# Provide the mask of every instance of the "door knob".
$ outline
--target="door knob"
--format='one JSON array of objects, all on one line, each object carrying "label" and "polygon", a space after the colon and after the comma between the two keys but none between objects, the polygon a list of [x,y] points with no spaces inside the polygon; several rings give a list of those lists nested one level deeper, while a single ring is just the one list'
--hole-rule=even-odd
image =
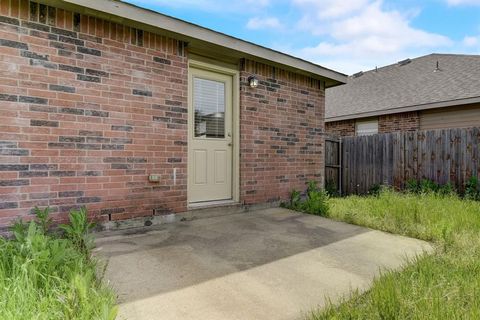
[{"label": "door knob", "polygon": [[228,143],[228,146],[232,146],[232,143]]}]

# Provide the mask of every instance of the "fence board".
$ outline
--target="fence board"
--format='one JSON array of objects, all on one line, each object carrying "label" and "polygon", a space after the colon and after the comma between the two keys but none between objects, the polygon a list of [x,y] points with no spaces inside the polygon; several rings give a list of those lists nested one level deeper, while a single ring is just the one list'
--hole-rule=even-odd
[{"label": "fence board", "polygon": [[470,128],[468,129],[445,129],[425,131],[403,132],[356,137],[346,137],[339,141],[326,141],[326,164],[332,165],[336,164],[341,165],[335,170],[326,167],[326,177],[333,178],[340,172],[337,182],[341,182],[343,194],[366,194],[372,186],[376,184],[390,185],[399,188],[403,188],[409,179],[421,180],[427,178],[441,184],[450,182],[457,188],[462,190],[465,184],[471,176],[480,176],[480,158],[480,128]]},{"label": "fence board", "polygon": [[339,192],[341,192],[342,179],[342,175],[341,173],[342,169],[341,158],[342,157],[341,150],[341,143],[340,139],[332,137],[326,137],[325,140],[325,180],[326,184],[331,184],[330,187],[333,188]]},{"label": "fence board", "polygon": [[472,150],[473,148],[472,155],[473,162],[472,165],[472,175],[477,175],[475,176],[480,177],[480,166],[478,162],[479,160],[479,153],[480,133],[480,129],[478,128],[473,128],[472,131]]}]

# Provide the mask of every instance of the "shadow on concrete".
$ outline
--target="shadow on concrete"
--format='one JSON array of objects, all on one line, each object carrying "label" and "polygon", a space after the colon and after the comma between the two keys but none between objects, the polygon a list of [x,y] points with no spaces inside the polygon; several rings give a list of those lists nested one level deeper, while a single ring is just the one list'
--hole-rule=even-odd
[{"label": "shadow on concrete", "polygon": [[305,215],[282,209],[270,209],[262,211],[203,219],[160,226],[153,229],[141,229],[103,234],[97,241],[100,255],[108,259],[107,277],[112,283],[119,295],[120,302],[128,302],[185,288],[213,279],[273,262],[291,256],[340,241],[369,231],[368,229],[332,221],[315,216]]}]

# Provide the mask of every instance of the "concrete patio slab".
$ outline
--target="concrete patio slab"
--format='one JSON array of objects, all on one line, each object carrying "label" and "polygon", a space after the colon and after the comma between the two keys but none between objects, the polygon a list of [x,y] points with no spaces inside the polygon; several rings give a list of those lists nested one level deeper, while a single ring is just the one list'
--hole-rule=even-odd
[{"label": "concrete patio slab", "polygon": [[230,319],[300,319],[313,309],[324,306],[328,299],[335,300],[355,289],[366,289],[383,268],[400,268],[407,258],[433,249],[425,242],[372,230],[310,215],[306,215],[283,209],[276,208],[247,213],[215,217],[160,226],[150,229],[141,229],[101,234],[97,240],[98,254],[109,260],[106,275],[118,294],[120,305],[119,319],[180,319],[184,320],[193,319],[225,320]]}]

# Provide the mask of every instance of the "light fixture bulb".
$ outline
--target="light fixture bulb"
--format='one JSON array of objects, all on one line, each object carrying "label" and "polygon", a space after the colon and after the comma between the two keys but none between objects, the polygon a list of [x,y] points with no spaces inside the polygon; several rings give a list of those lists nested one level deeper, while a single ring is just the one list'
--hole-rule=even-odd
[{"label": "light fixture bulb", "polygon": [[250,76],[248,79],[249,84],[251,88],[254,88],[258,87],[259,81],[255,76]]}]

